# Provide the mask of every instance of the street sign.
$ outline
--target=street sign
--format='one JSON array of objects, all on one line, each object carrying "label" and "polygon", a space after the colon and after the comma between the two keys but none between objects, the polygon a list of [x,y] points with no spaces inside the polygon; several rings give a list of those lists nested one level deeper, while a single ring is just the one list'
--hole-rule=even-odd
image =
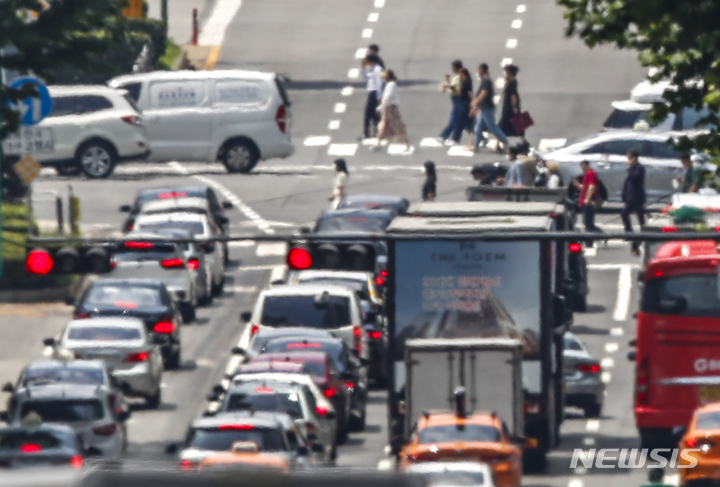
[{"label": "street sign", "polygon": [[13,169],[26,185],[29,185],[39,174],[42,168],[41,165],[30,156],[26,155],[12,167]]},{"label": "street sign", "polygon": [[10,86],[13,89],[19,89],[26,84],[35,84],[40,97],[29,97],[19,102],[18,107],[21,117],[21,124],[27,126],[36,125],[46,117],[50,112],[52,108],[52,99],[47,88],[44,83],[37,79],[32,77],[23,77],[15,80]]}]

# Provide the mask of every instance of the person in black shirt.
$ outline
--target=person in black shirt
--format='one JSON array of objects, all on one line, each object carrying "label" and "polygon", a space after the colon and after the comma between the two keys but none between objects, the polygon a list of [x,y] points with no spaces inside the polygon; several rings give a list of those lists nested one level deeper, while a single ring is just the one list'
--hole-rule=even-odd
[{"label": "person in black shirt", "polygon": [[436,183],[437,181],[435,165],[433,161],[427,161],[424,165],[425,175],[426,173],[426,179],[422,187],[422,201],[434,201],[436,194]]},{"label": "person in black shirt", "polygon": [[513,136],[520,137],[524,142],[525,138],[524,132],[517,132],[511,121],[513,118],[521,113],[521,103],[518,88],[518,82],[516,78],[519,71],[517,66],[511,64],[504,67],[505,73],[505,81],[503,103],[499,127],[508,137]]},{"label": "person in black shirt", "polygon": [[489,74],[489,69],[487,63],[481,63],[478,68],[478,74],[480,78],[480,85],[477,91],[477,94],[471,104],[471,115],[477,112],[477,118],[474,129],[474,139],[472,145],[472,150],[476,150],[484,139],[483,132],[487,131],[493,133],[506,149],[509,145],[508,140],[505,134],[498,126],[495,119],[494,86]]},{"label": "person in black shirt", "polygon": [[[632,226],[629,214],[636,213],[640,226],[644,226],[644,204],[646,199],[645,182],[645,168],[639,162],[639,155],[637,150],[631,149],[627,154],[629,167],[622,191],[622,199],[624,206],[621,212],[621,216],[624,226],[626,232],[632,232]],[[632,247],[632,254],[639,255],[640,246],[638,242],[633,242]]]}]

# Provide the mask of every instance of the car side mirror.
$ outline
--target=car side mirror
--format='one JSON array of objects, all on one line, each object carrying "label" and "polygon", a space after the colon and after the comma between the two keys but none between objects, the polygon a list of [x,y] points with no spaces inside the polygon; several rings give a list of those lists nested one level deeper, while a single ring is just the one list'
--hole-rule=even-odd
[{"label": "car side mirror", "polygon": [[304,445],[299,445],[296,451],[298,456],[307,456],[309,455],[309,451],[308,447]]},{"label": "car side mirror", "polygon": [[240,314],[240,319],[242,322],[246,322],[246,323],[250,321],[252,316],[252,312],[248,311],[245,311]]},{"label": "car side mirror", "polygon": [[229,210],[233,208],[234,207],[232,203],[229,201],[224,201],[222,204],[223,209]]},{"label": "car side mirror", "polygon": [[633,351],[628,352],[627,357],[628,360],[631,361],[635,361],[636,359],[636,351],[633,350]]},{"label": "car side mirror", "polygon": [[67,297],[64,302],[65,302],[66,305],[73,306],[76,304],[75,298],[73,297]]},{"label": "car side mirror", "polygon": [[322,453],[324,452],[324,448],[321,444],[313,442],[311,445],[311,448],[313,452],[318,453]]},{"label": "car side mirror", "polygon": [[122,205],[121,207],[120,205],[119,211],[125,213],[130,213],[131,211],[131,206],[129,205]]},{"label": "car side mirror", "polygon": [[246,350],[241,347],[237,346],[236,346],[231,351],[233,355],[239,355],[244,356],[247,354]]},{"label": "car side mirror", "polygon": [[179,450],[179,444],[177,443],[173,443],[168,445],[167,445],[165,449],[165,453],[168,455],[176,455]]},{"label": "car side mirror", "polygon": [[102,451],[96,447],[90,447],[85,450],[85,452],[86,456],[91,457],[98,457],[102,456]]},{"label": "car side mirror", "polygon": [[14,391],[14,387],[12,383],[10,382],[8,382],[4,384],[2,388],[2,392],[11,393]]},{"label": "car side mirror", "polygon": [[55,342],[56,343],[54,338],[46,338],[43,340],[43,344],[46,346],[51,347],[55,346]]}]

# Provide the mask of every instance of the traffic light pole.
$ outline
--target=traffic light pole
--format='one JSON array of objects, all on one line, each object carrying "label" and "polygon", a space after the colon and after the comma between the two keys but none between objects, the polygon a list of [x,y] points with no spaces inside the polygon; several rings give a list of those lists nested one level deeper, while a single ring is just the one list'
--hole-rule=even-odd
[{"label": "traffic light pole", "polygon": [[168,0],[161,0],[161,18],[163,22],[167,25],[168,21]]},{"label": "traffic light pole", "polygon": [[[3,191],[2,186],[4,174],[3,170],[4,164],[4,154],[2,144],[0,139],[0,279],[3,275],[3,268],[2,249],[3,245],[2,232],[3,225],[2,220],[2,213]],[[2,126],[2,113],[0,110],[0,126]],[[2,82],[1,78],[0,82]]]}]

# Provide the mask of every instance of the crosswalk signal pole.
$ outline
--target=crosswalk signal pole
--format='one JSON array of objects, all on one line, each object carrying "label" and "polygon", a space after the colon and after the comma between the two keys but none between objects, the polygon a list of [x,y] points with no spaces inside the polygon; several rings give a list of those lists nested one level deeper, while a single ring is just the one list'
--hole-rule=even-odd
[{"label": "crosswalk signal pole", "polygon": [[[3,275],[3,270],[2,247],[3,247],[2,230],[3,226],[2,221],[2,213],[3,191],[2,186],[4,175],[3,166],[4,168],[4,154],[2,145],[0,142],[0,279]],[[2,126],[2,113],[0,110],[0,126]],[[0,76],[0,82],[2,82],[2,78]]]}]

